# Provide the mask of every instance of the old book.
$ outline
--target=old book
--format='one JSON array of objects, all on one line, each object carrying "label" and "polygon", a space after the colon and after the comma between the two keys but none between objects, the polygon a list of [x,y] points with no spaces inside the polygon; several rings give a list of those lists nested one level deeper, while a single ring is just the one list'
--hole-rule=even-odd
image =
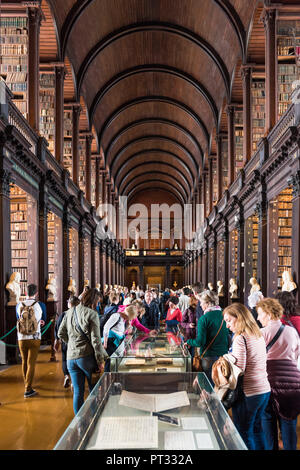
[{"label": "old book", "polygon": [[129,367],[130,366],[139,366],[147,364],[145,359],[138,359],[132,358],[134,359],[127,359],[125,362],[125,366]]},{"label": "old book", "polygon": [[157,358],[157,364],[173,364],[173,359],[171,358]]},{"label": "old book", "polygon": [[177,392],[168,394],[139,394],[123,390],[120,398],[119,405],[127,406],[128,407],[150,412],[159,412],[190,405],[190,402],[186,391]]},{"label": "old book", "polygon": [[137,416],[135,417],[111,417],[101,418],[100,424],[95,444],[90,450],[95,449],[148,449],[158,448],[158,418],[151,416]]}]

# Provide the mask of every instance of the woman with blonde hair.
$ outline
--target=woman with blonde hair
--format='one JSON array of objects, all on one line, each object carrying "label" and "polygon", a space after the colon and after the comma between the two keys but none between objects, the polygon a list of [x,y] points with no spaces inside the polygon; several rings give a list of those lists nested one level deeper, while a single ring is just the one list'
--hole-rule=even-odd
[{"label": "woman with blonde hair", "polygon": [[195,339],[188,339],[186,343],[188,346],[200,348],[200,355],[202,368],[212,384],[211,372],[213,363],[221,356],[228,352],[229,341],[229,337],[225,322],[222,315],[222,310],[218,304],[218,297],[216,293],[212,291],[207,290],[200,293],[200,304],[204,314],[198,319],[197,330],[197,334]]},{"label": "woman with blonde hair", "polygon": [[300,372],[297,367],[297,362],[300,352],[299,335],[294,327],[282,324],[281,320],[284,313],[284,308],[278,300],[269,298],[264,298],[257,305],[258,318],[263,327],[261,331],[267,346],[267,367],[268,377],[271,387],[271,396],[268,404],[264,412],[262,422],[264,431],[267,438],[267,450],[278,450],[278,429],[280,426],[283,444],[285,450],[297,450],[297,418],[300,413]]},{"label": "woman with blonde hair", "polygon": [[232,415],[234,423],[249,450],[265,450],[267,445],[262,426],[262,417],[269,400],[270,394],[270,386],[267,375],[266,361],[267,361],[266,345],[262,334],[251,313],[245,306],[239,303],[235,303],[225,308],[223,314],[227,326],[234,335],[232,346],[232,354],[235,365],[244,372],[242,390],[237,400],[232,407]]}]

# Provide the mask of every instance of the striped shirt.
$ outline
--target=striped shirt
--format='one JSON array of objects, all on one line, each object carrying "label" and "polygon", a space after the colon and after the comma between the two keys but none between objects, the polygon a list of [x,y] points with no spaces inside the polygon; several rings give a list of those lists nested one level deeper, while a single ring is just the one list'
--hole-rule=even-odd
[{"label": "striped shirt", "polygon": [[266,344],[263,336],[259,337],[251,336],[244,334],[245,342],[241,334],[234,336],[232,348],[232,354],[236,359],[236,364],[244,373],[243,389],[246,396],[252,396],[266,393],[270,391],[270,385],[267,376],[266,363],[267,357],[266,348]]}]

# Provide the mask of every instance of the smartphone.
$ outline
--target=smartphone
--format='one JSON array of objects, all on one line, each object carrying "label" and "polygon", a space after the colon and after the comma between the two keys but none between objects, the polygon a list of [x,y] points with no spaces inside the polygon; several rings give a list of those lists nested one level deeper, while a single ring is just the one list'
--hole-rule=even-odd
[{"label": "smartphone", "polygon": [[173,417],[159,413],[155,412],[152,412],[153,417],[154,416],[157,416],[160,421],[173,425],[178,426],[180,426],[180,419],[178,418]]}]

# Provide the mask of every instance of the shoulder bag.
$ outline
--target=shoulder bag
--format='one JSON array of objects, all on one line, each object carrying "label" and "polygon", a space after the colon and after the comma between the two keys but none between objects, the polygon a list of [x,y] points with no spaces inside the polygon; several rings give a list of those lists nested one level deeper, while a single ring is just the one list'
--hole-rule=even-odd
[{"label": "shoulder bag", "polygon": [[[232,390],[233,389],[228,389],[226,393],[222,399],[222,403],[226,410],[229,410],[234,404],[236,402],[239,400],[243,393],[243,381],[244,375],[240,374],[238,378],[236,388]],[[246,354],[247,352],[247,345],[245,337],[242,335],[245,344],[246,350]]]},{"label": "shoulder bag", "polygon": [[211,341],[204,351],[201,355],[198,354],[194,356],[193,363],[193,369],[194,371],[199,372],[203,371],[202,364],[202,360],[206,353],[212,345],[220,332],[224,322],[224,318],[223,318],[220,326],[215,336]]}]

